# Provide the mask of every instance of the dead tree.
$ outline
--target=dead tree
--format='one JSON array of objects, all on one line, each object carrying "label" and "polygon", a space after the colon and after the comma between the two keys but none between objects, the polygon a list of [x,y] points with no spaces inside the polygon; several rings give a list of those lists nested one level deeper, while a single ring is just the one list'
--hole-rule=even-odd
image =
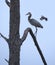
[{"label": "dead tree", "polygon": [[20,24],[20,0],[10,0],[10,2],[7,0],[5,0],[6,4],[9,6],[10,10],[10,16],[9,29],[9,38],[8,39],[3,35],[0,33],[1,37],[2,37],[7,41],[9,48],[9,61],[8,61],[5,59],[8,63],[10,65],[20,65],[20,49],[22,44],[25,40],[28,34],[28,31],[32,37],[36,47],[41,57],[44,64],[44,65],[48,65],[47,64],[41,50],[36,39],[36,37],[35,37],[31,28],[28,28],[25,30],[23,35],[21,39],[20,36],[20,32],[19,34]]}]

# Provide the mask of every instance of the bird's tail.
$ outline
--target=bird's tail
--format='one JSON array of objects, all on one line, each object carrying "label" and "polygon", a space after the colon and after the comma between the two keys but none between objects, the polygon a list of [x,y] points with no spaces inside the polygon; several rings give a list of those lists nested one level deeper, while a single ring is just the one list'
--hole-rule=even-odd
[{"label": "bird's tail", "polygon": [[40,24],[40,26],[38,27],[42,28],[44,27]]},{"label": "bird's tail", "polygon": [[42,28],[43,28],[42,24],[41,27]]}]

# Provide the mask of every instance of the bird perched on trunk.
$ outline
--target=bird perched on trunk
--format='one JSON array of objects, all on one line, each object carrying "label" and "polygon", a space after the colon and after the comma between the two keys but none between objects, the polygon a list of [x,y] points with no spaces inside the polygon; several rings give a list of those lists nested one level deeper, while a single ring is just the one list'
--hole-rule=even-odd
[{"label": "bird perched on trunk", "polygon": [[28,18],[29,23],[34,26],[36,27],[36,32],[34,33],[37,33],[37,27],[42,28],[44,27],[36,20],[30,17],[33,15],[29,12],[25,15],[29,15]]},{"label": "bird perched on trunk", "polygon": [[43,16],[41,16],[40,20],[44,20],[47,21],[48,20],[47,17]]}]

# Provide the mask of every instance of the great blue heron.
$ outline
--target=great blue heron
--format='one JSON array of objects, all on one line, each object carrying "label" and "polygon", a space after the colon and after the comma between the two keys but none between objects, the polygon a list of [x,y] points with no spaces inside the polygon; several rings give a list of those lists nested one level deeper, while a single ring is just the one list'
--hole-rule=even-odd
[{"label": "great blue heron", "polygon": [[36,27],[36,32],[34,33],[37,33],[37,27],[42,28],[44,27],[36,20],[30,17],[33,15],[29,12],[25,15],[29,15],[28,18],[28,22],[29,20],[30,24]]},{"label": "great blue heron", "polygon": [[47,21],[48,20],[47,17],[43,16],[41,16],[40,20],[44,20]]}]

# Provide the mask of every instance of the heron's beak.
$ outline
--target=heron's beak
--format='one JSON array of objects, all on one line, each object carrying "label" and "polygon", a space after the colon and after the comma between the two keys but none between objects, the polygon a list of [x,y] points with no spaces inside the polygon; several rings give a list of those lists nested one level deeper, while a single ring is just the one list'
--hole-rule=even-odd
[{"label": "heron's beak", "polygon": [[28,14],[29,13],[25,14],[28,15]]}]

